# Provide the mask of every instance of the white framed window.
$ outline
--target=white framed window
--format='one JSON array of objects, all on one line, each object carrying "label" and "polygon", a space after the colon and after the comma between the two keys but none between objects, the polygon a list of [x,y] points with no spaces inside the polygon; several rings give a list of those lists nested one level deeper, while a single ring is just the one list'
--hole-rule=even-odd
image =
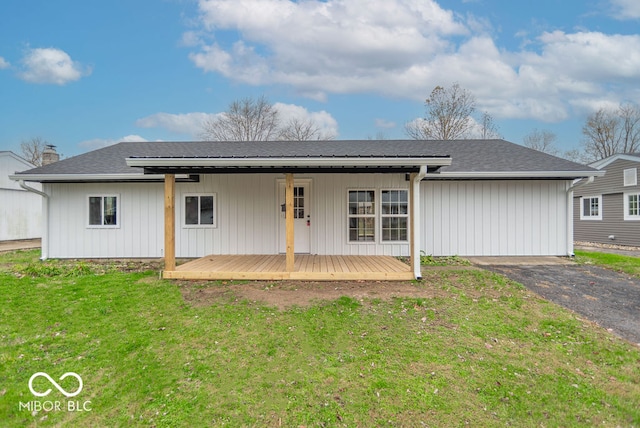
[{"label": "white framed window", "polygon": [[602,198],[601,194],[596,196],[589,196],[581,197],[580,202],[581,207],[580,210],[580,220],[602,220]]},{"label": "white framed window", "polygon": [[202,228],[203,227],[217,227],[216,202],[216,194],[185,194],[183,201],[183,210],[184,214],[183,219],[183,226],[187,228],[192,227]]},{"label": "white framed window", "polygon": [[624,220],[640,220],[640,193],[636,192],[637,193],[624,193]]},{"label": "white framed window", "polygon": [[88,195],[88,227],[93,228],[118,228],[120,224],[120,220],[119,216],[120,212],[119,201],[119,195]]},{"label": "white framed window", "polygon": [[637,184],[637,168],[630,168],[628,169],[624,169],[623,173],[624,181],[624,186],[636,186]]},{"label": "white framed window", "polygon": [[382,241],[408,241],[408,221],[409,217],[408,200],[408,190],[381,190],[381,208],[380,212],[381,218],[381,235]]},{"label": "white framed window", "polygon": [[375,190],[348,190],[348,238],[349,242],[375,242],[376,219],[375,198]]}]

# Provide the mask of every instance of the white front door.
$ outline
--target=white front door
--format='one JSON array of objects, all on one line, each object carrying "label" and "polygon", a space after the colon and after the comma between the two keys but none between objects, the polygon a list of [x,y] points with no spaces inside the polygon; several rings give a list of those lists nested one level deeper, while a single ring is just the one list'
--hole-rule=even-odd
[{"label": "white front door", "polygon": [[[294,253],[310,253],[310,238],[311,222],[309,202],[310,202],[310,184],[309,180],[303,181],[294,180]],[[286,236],[285,201],[285,182],[279,182],[279,203],[278,207],[279,213],[279,253],[286,253]]]}]

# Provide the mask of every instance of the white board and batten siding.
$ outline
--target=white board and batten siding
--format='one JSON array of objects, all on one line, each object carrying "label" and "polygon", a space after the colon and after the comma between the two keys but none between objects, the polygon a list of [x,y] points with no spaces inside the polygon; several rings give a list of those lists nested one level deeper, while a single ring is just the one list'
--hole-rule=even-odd
[{"label": "white board and batten siding", "polygon": [[464,256],[484,256],[567,255],[567,181],[429,181],[421,182],[421,211],[422,215],[421,248],[426,254],[437,256],[459,255]]},{"label": "white board and batten siding", "polygon": [[[73,258],[162,257],[164,253],[164,192],[162,183],[133,183],[45,184],[45,192],[50,195],[48,258]],[[216,254],[278,254],[280,205],[278,198],[278,185],[285,176],[273,174],[222,174],[200,176],[200,183],[176,183],[176,256],[187,258]],[[308,201],[311,225],[310,250],[311,254],[374,255],[408,255],[409,249],[408,242],[380,243],[379,216],[376,220],[376,242],[348,243],[348,222],[347,218],[348,190],[370,189],[376,191],[376,198],[380,198],[380,189],[409,189],[404,174],[302,174],[294,178],[308,181],[311,195]],[[189,195],[204,195],[215,194],[215,227],[184,226],[184,196]],[[88,197],[118,195],[119,227],[88,227]]]},{"label": "white board and batten siding", "polygon": [[[49,232],[47,242],[43,242],[43,250],[47,245],[49,258],[155,258],[163,256],[164,192],[163,183],[104,183],[68,184],[58,183],[44,185],[44,190],[49,196],[49,205],[48,216]],[[89,227],[88,196],[112,196],[118,196],[118,227]]]},{"label": "white board and batten siding", "polygon": [[[280,233],[285,233],[280,228],[281,202],[278,198],[278,185],[283,182],[284,176],[273,174],[225,174],[221,175],[201,175],[199,183],[178,183],[176,187],[176,253],[178,257],[199,257],[209,254],[275,254],[279,252]],[[380,189],[409,189],[403,174],[302,174],[294,176],[294,180],[307,183],[310,195],[306,201],[310,224],[310,253],[324,255],[408,255],[408,242],[392,243],[380,243],[378,229],[376,242],[348,243],[348,230],[347,207],[349,190],[369,189],[376,190],[376,198],[380,197]],[[188,194],[212,194],[216,195],[216,227],[184,227],[184,196]]]},{"label": "white board and batten siding", "polygon": [[[8,175],[33,168],[34,166],[10,152],[0,152],[0,241],[11,240],[33,239],[42,237],[42,197],[34,193],[29,192],[20,187],[19,183],[10,179]],[[38,191],[42,186],[38,183],[28,183]]]},{"label": "white board and batten siding", "polygon": [[[426,181],[421,182],[421,207],[420,250],[433,255],[566,255],[567,244],[566,181]],[[54,258],[156,258],[164,256],[164,189],[162,183],[75,183],[71,184],[44,184],[44,191],[50,195],[49,212],[48,256]],[[221,175],[201,175],[199,183],[176,183],[176,256],[184,258],[199,257],[211,254],[277,254],[279,250],[280,203],[278,199],[278,187],[284,176],[280,174],[225,174]],[[381,190],[409,189],[409,183],[403,174],[301,174],[294,177],[309,183],[310,253],[322,255],[379,255],[408,256],[409,242],[381,242],[379,213]],[[348,242],[348,190],[376,190],[376,242]],[[215,227],[196,227],[184,225],[184,196],[195,194],[215,194]],[[88,196],[117,195],[119,199],[119,226],[114,228],[88,227]]]}]

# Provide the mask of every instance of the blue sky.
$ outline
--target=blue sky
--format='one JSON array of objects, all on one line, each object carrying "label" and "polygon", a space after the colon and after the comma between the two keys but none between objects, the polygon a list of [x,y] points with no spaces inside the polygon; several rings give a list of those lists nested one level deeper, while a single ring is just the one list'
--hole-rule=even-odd
[{"label": "blue sky", "polygon": [[492,114],[503,138],[518,143],[535,128],[556,132],[561,150],[579,146],[584,118],[596,109],[626,102],[640,103],[640,3],[636,0],[539,0],[535,2],[504,0],[300,0],[24,0],[0,2],[0,149],[19,153],[20,142],[38,136],[57,146],[66,157],[120,141],[198,140],[201,120],[223,112],[233,100],[264,95],[286,116],[309,117],[340,139],[404,138],[404,124],[424,114],[424,100],[436,85],[448,86],[456,82],[476,95],[478,109]]}]

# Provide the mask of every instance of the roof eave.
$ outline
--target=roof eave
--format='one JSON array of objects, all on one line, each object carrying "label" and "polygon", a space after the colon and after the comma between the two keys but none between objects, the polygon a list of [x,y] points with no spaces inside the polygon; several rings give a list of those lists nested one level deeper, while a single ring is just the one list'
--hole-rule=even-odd
[{"label": "roof eave", "polygon": [[121,173],[119,174],[16,174],[8,176],[10,179],[16,181],[43,182],[91,182],[120,181],[143,181],[158,180],[162,181],[165,177],[162,175],[146,175],[139,173]]},{"label": "roof eave", "polygon": [[604,176],[605,172],[594,170],[592,171],[486,171],[476,172],[472,171],[450,172],[443,172],[427,174],[427,178],[431,177],[444,178],[483,179],[528,178],[560,178],[573,179],[593,176],[598,177]]}]

